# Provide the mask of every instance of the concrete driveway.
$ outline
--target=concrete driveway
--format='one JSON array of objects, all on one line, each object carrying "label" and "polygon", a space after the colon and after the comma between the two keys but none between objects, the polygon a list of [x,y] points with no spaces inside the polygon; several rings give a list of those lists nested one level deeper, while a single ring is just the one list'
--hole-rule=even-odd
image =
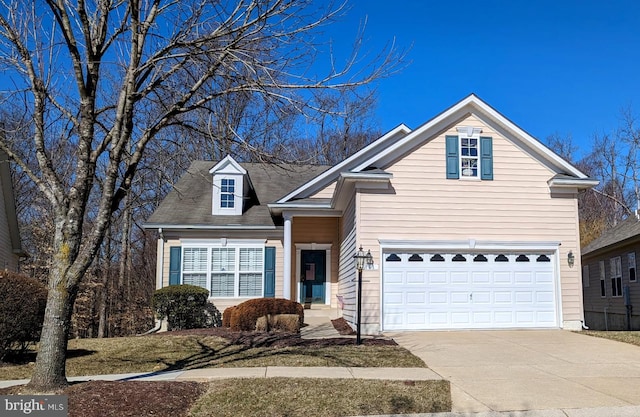
[{"label": "concrete driveway", "polygon": [[634,406],[640,405],[640,347],[560,330],[525,330],[517,331],[408,332],[387,334],[424,361],[434,371],[451,382],[453,406],[454,412],[474,412],[530,410]]}]

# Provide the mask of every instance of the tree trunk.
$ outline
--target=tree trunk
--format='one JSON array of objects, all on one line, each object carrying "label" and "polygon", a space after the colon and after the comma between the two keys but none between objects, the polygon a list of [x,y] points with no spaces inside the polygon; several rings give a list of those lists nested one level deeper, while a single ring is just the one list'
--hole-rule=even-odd
[{"label": "tree trunk", "polygon": [[[66,371],[66,364],[67,338],[71,320],[71,315],[77,288],[77,284],[73,289],[68,289],[60,282],[57,286],[49,286],[47,303],[38,352],[34,370],[31,380],[28,385],[29,389],[36,392],[51,392],[57,389],[67,386]],[[58,272],[63,268],[58,267]]]}]

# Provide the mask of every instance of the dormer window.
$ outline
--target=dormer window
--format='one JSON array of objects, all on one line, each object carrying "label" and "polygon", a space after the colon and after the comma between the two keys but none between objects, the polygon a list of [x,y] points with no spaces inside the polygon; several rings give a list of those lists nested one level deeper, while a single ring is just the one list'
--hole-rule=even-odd
[{"label": "dormer window", "polygon": [[242,215],[244,207],[245,195],[249,194],[250,183],[245,169],[231,157],[227,156],[209,171],[213,176],[212,203],[212,215]]},{"label": "dormer window", "polygon": [[228,179],[226,178],[221,180],[220,199],[220,208],[234,208],[235,179]]}]

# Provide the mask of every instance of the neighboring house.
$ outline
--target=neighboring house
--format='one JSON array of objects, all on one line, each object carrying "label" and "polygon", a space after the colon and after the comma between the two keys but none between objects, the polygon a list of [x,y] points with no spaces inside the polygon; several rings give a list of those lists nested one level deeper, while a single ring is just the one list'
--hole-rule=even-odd
[{"label": "neighboring house", "polygon": [[19,271],[19,259],[26,256],[22,248],[18,225],[14,195],[9,163],[7,154],[0,150],[0,269],[14,271]]},{"label": "neighboring house", "polygon": [[605,330],[640,330],[640,283],[637,274],[636,254],[640,252],[640,222],[635,215],[628,218],[603,234],[584,248],[582,256],[582,271],[585,317],[587,326],[592,329]]},{"label": "neighboring house", "polygon": [[[330,306],[354,326],[356,318],[356,270],[353,256],[360,246],[373,255],[373,265],[363,271],[362,332],[372,334],[391,330],[542,328],[581,329],[583,318],[577,200],[578,191],[597,184],[477,97],[472,94],[414,130],[402,124],[334,167],[292,166],[239,163],[229,157],[219,162],[195,161],[145,225],[159,231],[157,287],[187,282],[209,289],[213,302],[221,309],[253,297],[279,297]],[[569,252],[576,257],[576,265],[568,265]]]}]

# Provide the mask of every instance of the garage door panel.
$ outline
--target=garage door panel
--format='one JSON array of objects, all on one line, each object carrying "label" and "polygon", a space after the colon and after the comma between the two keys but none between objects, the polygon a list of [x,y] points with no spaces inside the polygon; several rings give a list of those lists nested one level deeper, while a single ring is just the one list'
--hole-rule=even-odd
[{"label": "garage door panel", "polygon": [[408,304],[412,304],[420,306],[424,306],[426,302],[427,298],[426,292],[425,291],[421,291],[419,292],[413,292],[407,293],[406,298],[406,303]]},{"label": "garage door panel", "polygon": [[452,284],[466,284],[470,283],[470,273],[467,271],[452,271],[450,276],[450,280]]},{"label": "garage door panel", "polygon": [[385,283],[390,284],[402,284],[403,282],[403,277],[404,273],[400,271],[395,271],[391,272],[385,272],[384,280],[385,278]]},{"label": "garage door panel", "polygon": [[[438,254],[421,252],[417,254],[411,253],[396,254],[400,262],[383,262],[383,330],[466,329],[557,327],[557,301],[555,283],[554,262],[536,262],[541,254],[517,254],[507,252],[503,254]],[[419,256],[423,261],[410,262],[409,258],[416,260]],[[528,262],[516,262],[516,259],[529,260]],[[550,260],[554,256],[546,254],[546,259]],[[452,259],[464,259],[458,263]],[[383,259],[388,259],[388,252]]]},{"label": "garage door panel", "polygon": [[[454,326],[466,327],[471,324],[471,313],[467,311],[468,312],[451,312],[451,324]],[[467,326],[462,326],[462,325],[466,325]]]},{"label": "garage door panel", "polygon": [[426,285],[427,282],[426,277],[426,272],[422,271],[410,271],[406,273],[406,283],[409,284],[415,284]]},{"label": "garage door panel", "polygon": [[432,285],[443,284],[447,283],[447,272],[445,271],[429,271],[427,272],[428,276],[428,281],[427,279],[428,284]]},{"label": "garage door panel", "polygon": [[491,276],[489,272],[487,271],[473,271],[471,272],[472,278],[472,283],[475,284],[489,284],[491,281]]},{"label": "garage door panel", "polygon": [[386,292],[385,295],[385,305],[392,306],[396,305],[397,306],[401,306],[405,304],[404,301],[403,297],[404,293],[400,292],[394,293],[396,292]]},{"label": "garage door panel", "polygon": [[508,285],[512,284],[513,281],[512,276],[512,272],[510,271],[497,271],[493,273],[493,282],[496,284],[503,284]]},{"label": "garage door panel", "polygon": [[533,272],[528,271],[526,272],[522,272],[518,271],[514,273],[514,280],[516,284],[531,284],[535,281],[534,280]]},{"label": "garage door panel", "polygon": [[494,303],[497,304],[511,304],[513,299],[512,294],[513,296],[512,292],[508,291],[495,291],[494,294]]},{"label": "garage door panel", "polygon": [[447,292],[442,292],[430,291],[429,294],[428,299],[430,304],[433,305],[445,305],[449,304],[449,296],[448,298],[449,293]]},{"label": "garage door panel", "polygon": [[450,294],[451,304],[454,305],[468,305],[470,304],[470,300],[469,293],[466,291],[462,292],[452,291]]}]

